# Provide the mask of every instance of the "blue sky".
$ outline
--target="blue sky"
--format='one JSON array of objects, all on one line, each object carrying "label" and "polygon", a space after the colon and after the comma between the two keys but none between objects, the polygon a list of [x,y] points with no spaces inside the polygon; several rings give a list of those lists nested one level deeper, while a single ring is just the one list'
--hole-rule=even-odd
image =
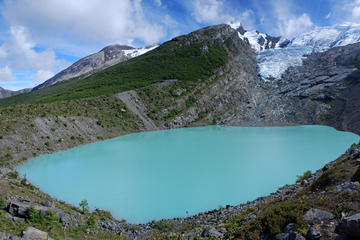
[{"label": "blue sky", "polygon": [[139,47],[163,42],[177,35],[188,33],[202,27],[220,23],[241,22],[245,28],[251,30],[255,29],[273,35],[280,35],[290,38],[316,27],[326,26],[345,22],[360,23],[360,0],[105,0],[0,0],[0,87],[15,90],[27,87],[32,87],[44,81],[82,57],[98,51],[107,45],[117,43]]}]

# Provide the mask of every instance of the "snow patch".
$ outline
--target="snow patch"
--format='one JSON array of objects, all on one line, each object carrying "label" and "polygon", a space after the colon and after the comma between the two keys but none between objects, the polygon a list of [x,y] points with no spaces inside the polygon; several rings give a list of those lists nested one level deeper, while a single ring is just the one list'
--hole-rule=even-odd
[{"label": "snow patch", "polygon": [[138,49],[123,50],[126,56],[131,57],[131,58],[139,56],[146,53],[147,52],[148,52],[158,47],[160,45],[155,45],[151,47],[137,48]]}]

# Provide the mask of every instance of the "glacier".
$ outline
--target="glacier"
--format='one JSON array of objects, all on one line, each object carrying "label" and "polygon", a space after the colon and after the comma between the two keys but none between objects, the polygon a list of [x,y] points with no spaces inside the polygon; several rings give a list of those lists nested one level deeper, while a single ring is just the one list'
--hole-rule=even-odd
[{"label": "glacier", "polygon": [[[309,53],[324,51],[332,47],[343,46],[354,43],[360,42],[360,24],[350,23],[345,23],[324,27],[316,27],[310,31],[299,35],[291,40],[287,46],[283,48],[280,47],[282,42],[288,41],[284,38],[281,38],[274,48],[264,49],[264,41],[261,42],[261,38],[265,39],[266,35],[257,31],[247,31],[243,34],[238,33],[239,37],[244,40],[246,38],[253,49],[257,52],[258,70],[259,76],[265,81],[278,80],[288,67],[293,66],[298,66],[302,65],[302,61]],[[241,26],[241,24],[236,24],[235,26]]]},{"label": "glacier", "polygon": [[276,80],[280,79],[282,74],[285,72],[288,67],[293,66],[301,66],[304,55],[312,53],[314,51],[319,51],[311,46],[290,46],[286,48],[280,48],[268,49],[258,52],[257,58],[258,64],[258,73],[263,80],[266,81],[272,80]]}]

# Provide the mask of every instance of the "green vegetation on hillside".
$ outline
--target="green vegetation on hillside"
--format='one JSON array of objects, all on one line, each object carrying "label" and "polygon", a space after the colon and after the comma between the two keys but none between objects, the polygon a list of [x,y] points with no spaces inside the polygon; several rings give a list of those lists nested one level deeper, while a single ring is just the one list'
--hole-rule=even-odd
[{"label": "green vegetation on hillside", "polygon": [[125,62],[115,65],[95,74],[83,79],[79,78],[70,80],[36,91],[0,100],[0,106],[22,103],[44,103],[58,101],[92,97],[102,95],[109,95],[128,90],[144,87],[150,84],[162,81],[166,79],[176,79],[180,81],[196,81],[200,79],[208,79],[213,73],[214,69],[224,65],[227,59],[227,55],[225,49],[221,46],[208,47],[206,51],[203,49],[204,43],[195,43],[191,45],[187,45],[174,41],[170,41],[148,53]]}]

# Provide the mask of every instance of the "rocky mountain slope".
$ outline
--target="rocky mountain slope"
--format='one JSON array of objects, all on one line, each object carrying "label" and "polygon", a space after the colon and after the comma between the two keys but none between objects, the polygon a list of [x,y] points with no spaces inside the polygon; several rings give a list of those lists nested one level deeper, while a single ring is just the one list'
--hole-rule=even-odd
[{"label": "rocky mountain slope", "polygon": [[[312,52],[300,65],[287,68],[279,78],[265,81],[258,74],[257,53],[247,41],[239,36],[239,32],[227,25],[217,25],[174,38],[150,52],[83,78],[64,82],[26,94],[0,100],[0,163],[2,167],[0,175],[0,195],[8,207],[0,207],[0,231],[18,235],[30,225],[50,233],[55,239],[70,235],[74,238],[96,238],[116,239],[120,233],[123,238],[153,239],[157,238],[190,239],[194,238],[259,239],[307,239],[335,239],[340,235],[352,237],[355,232],[349,228],[347,217],[360,212],[360,190],[355,182],[360,180],[358,161],[360,154],[359,145],[353,147],[337,160],[315,173],[304,175],[298,184],[284,187],[277,192],[249,203],[203,213],[189,218],[158,221],[143,225],[132,225],[116,220],[102,212],[87,213],[55,200],[55,206],[46,203],[49,197],[13,173],[13,166],[31,157],[133,132],[149,130],[214,124],[248,126],[294,125],[303,124],[323,124],[360,134],[360,101],[358,92],[360,87],[360,43],[332,48],[322,52]],[[28,211],[32,203],[35,209],[30,216],[13,211],[12,203]],[[54,212],[50,218],[40,212],[45,208]],[[60,220],[63,215],[69,220]],[[51,221],[51,230],[46,226]]]},{"label": "rocky mountain slope", "polygon": [[143,54],[157,47],[157,45],[143,48],[134,48],[129,46],[123,45],[111,45],[104,48],[100,51],[96,53],[83,58],[71,65],[71,66],[60,72],[53,77],[41,84],[33,88],[32,90],[35,91],[69,79],[90,74],[101,70],[132,58]]},{"label": "rocky mountain slope", "polygon": [[16,91],[8,90],[1,87],[0,88],[0,98],[5,98],[16,95],[29,92],[31,91],[31,88],[24,89]]}]

